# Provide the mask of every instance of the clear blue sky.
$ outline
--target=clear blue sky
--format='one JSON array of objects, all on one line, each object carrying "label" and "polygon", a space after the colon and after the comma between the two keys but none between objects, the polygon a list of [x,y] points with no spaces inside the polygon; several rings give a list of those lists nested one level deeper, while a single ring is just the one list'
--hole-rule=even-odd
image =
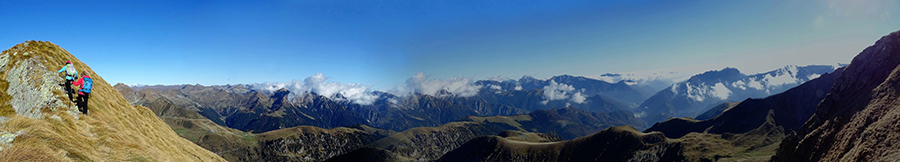
[{"label": "clear blue sky", "polygon": [[545,77],[563,74],[584,75],[696,66],[717,70],[726,66],[737,67],[743,71],[765,71],[788,65],[849,63],[850,59],[881,36],[900,29],[900,4],[895,1],[866,0],[792,1],[773,0],[733,1],[521,1],[517,0],[475,1],[454,0],[364,1],[329,0],[319,1],[178,1],[125,2],[115,1],[58,1],[54,2],[8,1],[0,5],[0,45],[4,49],[27,40],[42,40],[54,42],[71,52],[110,82],[153,84],[202,84],[207,85],[264,82],[284,82],[322,73],[333,81],[371,85],[380,89],[401,83],[418,72],[429,74],[432,78],[469,77],[481,79],[497,75],[516,78],[526,75]]}]

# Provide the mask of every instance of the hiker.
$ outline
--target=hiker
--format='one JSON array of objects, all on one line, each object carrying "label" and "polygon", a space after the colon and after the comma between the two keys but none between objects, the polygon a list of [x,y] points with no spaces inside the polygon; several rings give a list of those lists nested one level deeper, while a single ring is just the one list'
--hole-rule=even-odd
[{"label": "hiker", "polygon": [[78,92],[79,95],[77,99],[76,104],[81,112],[84,114],[87,114],[88,108],[88,99],[89,99],[92,87],[92,80],[89,76],[89,73],[85,71],[81,71],[83,76],[79,80],[74,83],[75,86],[80,87],[79,91]]},{"label": "hiker", "polygon": [[73,100],[73,96],[71,96],[75,93],[72,88],[72,83],[76,78],[77,80],[78,73],[75,68],[71,63],[70,61],[67,61],[65,65],[58,71],[58,73],[65,72],[65,81],[66,79],[64,86],[70,101]]}]

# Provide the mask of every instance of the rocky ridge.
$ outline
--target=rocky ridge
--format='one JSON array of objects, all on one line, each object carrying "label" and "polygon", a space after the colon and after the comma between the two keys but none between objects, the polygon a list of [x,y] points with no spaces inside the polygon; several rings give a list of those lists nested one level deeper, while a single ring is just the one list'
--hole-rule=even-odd
[{"label": "rocky ridge", "polygon": [[900,126],[900,110],[897,105],[900,105],[900,62],[900,32],[894,32],[885,36],[858,54],[836,80],[829,93],[817,108],[814,116],[805,123],[796,136],[789,137],[782,142],[781,147],[771,161],[895,161],[900,159],[900,144],[900,135]]},{"label": "rocky ridge", "polygon": [[[2,52],[0,56],[0,114],[0,132],[14,132],[15,137],[7,138],[1,144],[0,161],[225,161],[222,158],[180,137],[150,110],[142,106],[132,106],[98,74],[85,64],[66,51],[53,43],[40,41],[27,41]],[[55,70],[61,68],[66,61],[71,61],[79,71],[86,71],[95,79],[89,104],[90,110],[88,115],[80,114],[66,96],[62,86],[63,80]]]}]

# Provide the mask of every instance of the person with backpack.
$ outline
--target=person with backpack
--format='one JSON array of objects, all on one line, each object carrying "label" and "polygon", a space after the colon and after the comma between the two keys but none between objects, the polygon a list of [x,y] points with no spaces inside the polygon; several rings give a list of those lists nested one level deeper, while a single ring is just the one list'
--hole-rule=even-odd
[{"label": "person with backpack", "polygon": [[65,89],[69,98],[70,101],[73,100],[73,96],[71,96],[75,93],[72,88],[72,83],[76,78],[77,80],[78,73],[75,68],[71,63],[70,61],[67,61],[65,65],[57,72],[59,73],[66,72],[65,75]]},{"label": "person with backpack", "polygon": [[83,76],[79,80],[74,83],[75,86],[80,86],[80,88],[78,92],[79,95],[77,99],[76,104],[77,105],[79,109],[83,114],[87,114],[88,108],[88,99],[89,99],[92,87],[92,80],[89,76],[89,73],[85,71],[82,71]]}]

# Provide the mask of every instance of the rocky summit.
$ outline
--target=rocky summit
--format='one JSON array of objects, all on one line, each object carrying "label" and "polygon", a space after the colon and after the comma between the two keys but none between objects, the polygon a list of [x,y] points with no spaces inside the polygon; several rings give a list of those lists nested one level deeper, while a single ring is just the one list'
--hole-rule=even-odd
[{"label": "rocky summit", "polygon": [[[179,136],[149,109],[142,106],[132,106],[109,84],[86,64],[75,57],[64,49],[50,42],[38,41],[26,41],[0,53],[0,135],[0,161],[224,161],[224,159]],[[85,115],[81,114],[69,99],[62,85],[65,81],[56,70],[63,67],[66,61],[71,61],[79,72],[88,72],[93,80],[93,88],[89,103],[89,114]]]}]

